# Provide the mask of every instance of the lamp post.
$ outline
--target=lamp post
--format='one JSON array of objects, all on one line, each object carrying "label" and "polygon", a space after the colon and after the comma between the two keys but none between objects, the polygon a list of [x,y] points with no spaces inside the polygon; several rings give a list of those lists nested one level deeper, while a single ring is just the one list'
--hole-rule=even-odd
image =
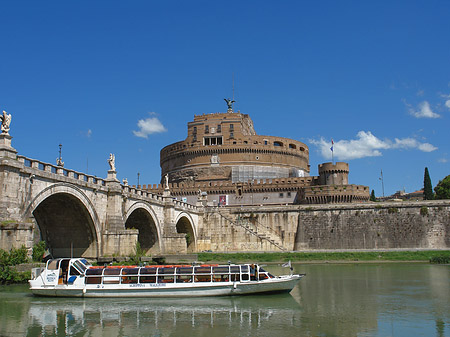
[{"label": "lamp post", "polygon": [[385,196],[384,191],[384,181],[382,169],[381,170],[381,177],[378,179],[381,180],[382,188],[382,193],[383,197]]}]

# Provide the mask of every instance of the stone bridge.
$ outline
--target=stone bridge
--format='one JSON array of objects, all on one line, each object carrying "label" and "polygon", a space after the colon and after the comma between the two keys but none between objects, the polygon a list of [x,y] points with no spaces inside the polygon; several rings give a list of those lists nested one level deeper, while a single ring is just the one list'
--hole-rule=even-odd
[{"label": "stone bridge", "polygon": [[81,256],[95,258],[102,256],[120,256],[134,254],[138,242],[145,253],[184,253],[196,250],[198,227],[201,220],[202,209],[192,205],[173,199],[168,190],[162,195],[158,195],[120,183],[117,179],[114,167],[109,171],[106,179],[93,176],[19,155],[11,145],[11,135],[3,133],[0,136],[0,234],[0,248],[6,249],[23,244],[28,248],[41,239],[46,241],[53,256]]}]

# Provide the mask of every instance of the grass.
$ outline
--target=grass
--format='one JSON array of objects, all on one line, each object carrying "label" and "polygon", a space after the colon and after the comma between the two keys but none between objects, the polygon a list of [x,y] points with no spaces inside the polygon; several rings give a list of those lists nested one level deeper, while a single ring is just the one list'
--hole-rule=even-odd
[{"label": "grass", "polygon": [[377,261],[381,262],[386,261],[401,261],[405,262],[412,261],[420,261],[427,262],[434,258],[439,257],[450,258],[450,250],[446,251],[393,251],[381,252],[377,251],[371,252],[309,252],[305,253],[299,252],[277,253],[198,253],[198,260],[205,262],[226,262],[230,261],[237,262],[285,262],[289,261],[296,262],[323,261],[341,261],[345,262],[358,261]]}]

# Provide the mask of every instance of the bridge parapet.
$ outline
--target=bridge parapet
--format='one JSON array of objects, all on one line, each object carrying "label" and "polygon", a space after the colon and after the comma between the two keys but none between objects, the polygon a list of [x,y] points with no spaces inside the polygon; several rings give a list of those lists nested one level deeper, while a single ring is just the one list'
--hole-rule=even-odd
[{"label": "bridge parapet", "polygon": [[102,186],[106,185],[105,179],[83,173],[73,170],[65,168],[52,164],[33,159],[21,155],[17,155],[17,160],[25,166],[35,170],[44,172],[54,174],[58,176],[63,176],[74,179],[79,181],[83,181],[92,184]]}]

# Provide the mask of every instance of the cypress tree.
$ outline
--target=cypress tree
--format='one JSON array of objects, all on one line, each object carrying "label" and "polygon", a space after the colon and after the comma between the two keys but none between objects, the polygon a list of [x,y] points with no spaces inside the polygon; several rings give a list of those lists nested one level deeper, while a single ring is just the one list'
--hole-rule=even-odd
[{"label": "cypress tree", "polygon": [[375,202],[376,200],[375,193],[373,189],[371,192],[370,198],[370,202],[371,201]]},{"label": "cypress tree", "polygon": [[426,167],[425,166],[424,181],[424,200],[433,200],[434,198],[434,193],[433,193],[431,180],[429,174],[428,168]]}]

